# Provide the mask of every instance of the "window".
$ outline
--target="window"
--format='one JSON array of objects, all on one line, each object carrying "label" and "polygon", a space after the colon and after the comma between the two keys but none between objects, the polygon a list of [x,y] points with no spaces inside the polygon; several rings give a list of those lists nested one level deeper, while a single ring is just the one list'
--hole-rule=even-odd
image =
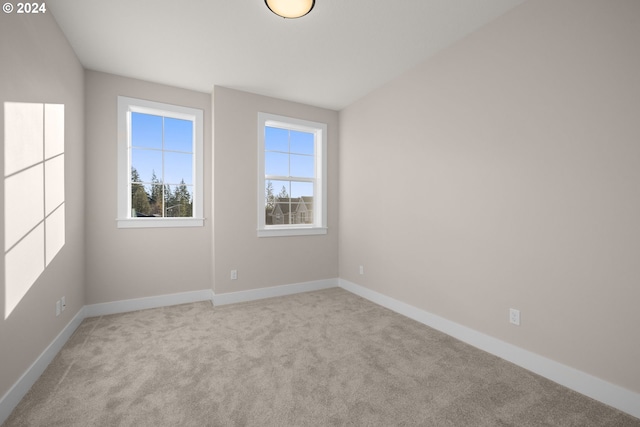
[{"label": "window", "polygon": [[203,114],[202,110],[118,96],[118,226],[122,228],[141,227],[203,226]]},{"label": "window", "polygon": [[258,237],[323,234],[327,233],[326,220],[327,215],[326,196],[326,150],[327,124],[318,123],[259,112],[258,117],[259,162],[258,167]]}]

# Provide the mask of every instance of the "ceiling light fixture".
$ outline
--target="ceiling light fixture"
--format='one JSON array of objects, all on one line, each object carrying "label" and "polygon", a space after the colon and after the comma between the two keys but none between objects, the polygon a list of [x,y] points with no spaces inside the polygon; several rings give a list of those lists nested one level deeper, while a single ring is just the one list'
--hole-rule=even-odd
[{"label": "ceiling light fixture", "polygon": [[292,19],[301,17],[307,15],[313,8],[316,0],[265,0],[265,3],[270,10],[277,15],[282,17]]}]

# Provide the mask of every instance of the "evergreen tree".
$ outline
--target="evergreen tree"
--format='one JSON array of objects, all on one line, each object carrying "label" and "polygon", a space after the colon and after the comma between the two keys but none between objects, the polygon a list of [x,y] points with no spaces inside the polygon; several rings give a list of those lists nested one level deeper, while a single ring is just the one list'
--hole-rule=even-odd
[{"label": "evergreen tree", "polygon": [[174,216],[185,217],[192,217],[192,205],[191,196],[185,183],[183,179],[181,182],[175,189],[173,198],[176,207],[175,210],[176,211]]},{"label": "evergreen tree", "polygon": [[162,216],[163,208],[163,203],[164,199],[163,194],[163,186],[160,181],[157,177],[153,169],[151,180],[151,193],[150,197],[151,201],[150,212],[155,216]]},{"label": "evergreen tree", "polygon": [[280,192],[277,197],[279,198],[277,199],[288,199],[289,197],[289,195],[285,186],[283,184],[283,186]]},{"label": "evergreen tree", "polygon": [[265,192],[265,202],[266,210],[268,213],[272,211],[275,205],[275,198],[274,193],[273,184],[270,180],[269,182],[268,180]]},{"label": "evergreen tree", "polygon": [[169,185],[164,185],[164,217],[174,217],[176,216],[174,212],[176,208],[175,205],[175,198],[173,194]]},{"label": "evergreen tree", "polygon": [[138,171],[132,166],[131,173],[131,193],[132,201],[131,206],[133,211],[131,216],[135,216],[139,214],[145,215],[149,215],[150,211],[149,196],[146,191],[143,184],[141,184],[141,180]]},{"label": "evergreen tree", "polygon": [[139,174],[136,168],[132,166],[131,171],[131,182],[133,183],[137,183],[141,182]]}]

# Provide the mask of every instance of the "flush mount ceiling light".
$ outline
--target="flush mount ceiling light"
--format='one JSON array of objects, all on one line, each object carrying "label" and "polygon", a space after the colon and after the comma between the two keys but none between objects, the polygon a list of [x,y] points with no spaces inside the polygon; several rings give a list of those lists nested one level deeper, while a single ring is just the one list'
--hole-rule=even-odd
[{"label": "flush mount ceiling light", "polygon": [[277,15],[289,19],[297,18],[307,15],[313,8],[316,0],[265,0],[265,3],[270,10]]}]

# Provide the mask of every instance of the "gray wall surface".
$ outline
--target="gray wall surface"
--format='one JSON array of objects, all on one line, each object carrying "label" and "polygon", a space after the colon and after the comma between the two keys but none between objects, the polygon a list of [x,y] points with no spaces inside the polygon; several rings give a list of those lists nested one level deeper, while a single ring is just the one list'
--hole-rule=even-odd
[{"label": "gray wall surface", "polygon": [[[10,125],[4,122],[6,103],[64,104],[65,166],[65,244],[36,280],[5,320],[5,255],[1,260],[2,287],[0,291],[0,361],[0,397],[4,395],[79,311],[84,305],[84,96],[83,69],[51,14],[25,15],[0,13],[0,122],[0,135],[3,140],[0,164],[4,171],[5,126]],[[4,247],[5,222],[4,185],[0,185],[1,241]],[[56,318],[55,304],[62,296],[66,297],[67,309]],[[43,256],[41,252],[32,256]]]},{"label": "gray wall surface", "polygon": [[[636,392],[640,392],[640,341],[638,337],[640,289],[640,196],[640,125],[640,2],[632,0],[540,1],[527,2],[340,112],[340,277]],[[521,309],[521,327],[508,324],[508,308]],[[358,265],[364,265],[365,275],[358,275]]]},{"label": "gray wall surface", "polygon": [[[311,281],[336,278],[338,274],[338,115],[336,111],[323,109],[221,87],[215,87],[213,96],[214,114],[214,198],[215,294],[224,293]],[[328,202],[328,235],[257,238],[257,200],[258,112],[264,112],[328,124],[327,194]],[[233,269],[238,270],[238,279],[231,282],[229,273]]]},{"label": "gray wall surface", "polygon": [[[212,244],[211,195],[211,95],[93,71],[86,71],[86,232],[87,304],[92,304],[183,292],[211,289]],[[204,227],[170,228],[143,228],[127,229],[117,228],[116,220],[117,210],[117,96],[124,96],[196,108],[204,111],[204,215],[206,219]]]}]

